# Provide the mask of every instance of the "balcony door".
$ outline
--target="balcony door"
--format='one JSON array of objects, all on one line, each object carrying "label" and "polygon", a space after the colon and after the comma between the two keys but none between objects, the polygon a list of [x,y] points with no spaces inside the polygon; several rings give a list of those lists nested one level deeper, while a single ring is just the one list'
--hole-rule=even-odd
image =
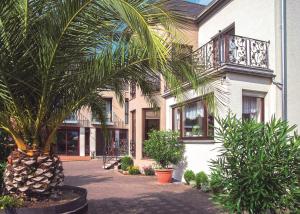
[{"label": "balcony door", "polygon": [[212,43],[213,47],[212,50],[212,54],[213,66],[217,66],[223,63],[228,62],[229,58],[229,54],[233,54],[231,55],[237,54],[234,52],[235,48],[235,43],[233,35],[235,34],[235,28],[234,24],[233,24],[221,31],[216,35],[212,38]]}]

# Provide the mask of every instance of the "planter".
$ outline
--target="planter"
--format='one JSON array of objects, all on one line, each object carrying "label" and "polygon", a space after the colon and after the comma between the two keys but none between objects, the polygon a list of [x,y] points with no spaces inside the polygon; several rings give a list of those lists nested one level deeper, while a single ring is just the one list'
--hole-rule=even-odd
[{"label": "planter", "polygon": [[82,188],[70,186],[64,186],[60,187],[60,189],[63,193],[64,194],[68,194],[72,193],[77,196],[70,200],[64,201],[57,201],[57,204],[53,204],[48,206],[36,207],[29,207],[13,208],[9,208],[5,209],[5,213],[8,214],[58,214],[69,213],[67,214],[74,213],[84,213],[87,208],[87,190]]},{"label": "planter", "polygon": [[159,169],[155,170],[155,172],[157,177],[158,183],[163,184],[171,183],[172,181],[172,179],[173,169]]}]

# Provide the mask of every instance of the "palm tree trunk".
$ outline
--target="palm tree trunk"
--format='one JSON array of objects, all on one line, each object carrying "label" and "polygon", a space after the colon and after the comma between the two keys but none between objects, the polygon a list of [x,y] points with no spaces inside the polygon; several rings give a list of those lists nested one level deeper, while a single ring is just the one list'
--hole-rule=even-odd
[{"label": "palm tree trunk", "polygon": [[44,197],[48,197],[58,186],[62,185],[64,178],[63,169],[62,164],[60,160],[56,155],[52,155],[35,152],[33,156],[29,156],[26,154],[19,152],[12,152],[11,157],[11,161],[7,165],[4,174],[5,191],[10,194],[20,197],[26,198],[33,197],[38,199],[42,199]]}]

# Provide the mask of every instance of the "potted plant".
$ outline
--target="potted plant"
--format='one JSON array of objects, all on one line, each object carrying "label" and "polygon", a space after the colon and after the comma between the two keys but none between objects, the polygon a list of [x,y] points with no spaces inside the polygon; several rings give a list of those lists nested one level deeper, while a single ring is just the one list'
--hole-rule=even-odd
[{"label": "potted plant", "polygon": [[182,160],[184,152],[184,145],[178,141],[179,134],[177,132],[169,131],[160,131],[154,130],[148,133],[149,139],[144,142],[144,146],[145,152],[149,157],[155,160],[159,168],[155,170],[157,178],[159,183],[171,183],[172,179],[173,168],[170,167],[177,164]]}]

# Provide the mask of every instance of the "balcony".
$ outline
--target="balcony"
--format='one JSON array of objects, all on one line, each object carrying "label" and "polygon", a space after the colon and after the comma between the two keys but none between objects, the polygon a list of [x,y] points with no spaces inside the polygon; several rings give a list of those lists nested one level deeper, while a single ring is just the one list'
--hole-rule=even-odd
[{"label": "balcony", "polygon": [[84,127],[89,126],[89,120],[83,116],[80,112],[74,112],[72,113],[64,120],[62,125],[67,126],[69,125],[74,126],[80,126]]},{"label": "balcony", "polygon": [[[101,122],[99,118],[99,115],[93,112],[92,114],[91,123],[94,125],[101,125]],[[114,124],[112,120],[112,116],[111,112],[105,112],[105,117],[106,117],[105,121],[105,125],[112,125]]]},{"label": "balcony", "polygon": [[269,42],[246,37],[239,36],[235,35],[223,35],[219,37],[210,41],[202,46],[194,52],[194,58],[195,62],[199,65],[206,71],[218,69],[224,66],[230,66],[238,69],[242,71],[266,72],[272,74],[272,72],[269,68]]}]

